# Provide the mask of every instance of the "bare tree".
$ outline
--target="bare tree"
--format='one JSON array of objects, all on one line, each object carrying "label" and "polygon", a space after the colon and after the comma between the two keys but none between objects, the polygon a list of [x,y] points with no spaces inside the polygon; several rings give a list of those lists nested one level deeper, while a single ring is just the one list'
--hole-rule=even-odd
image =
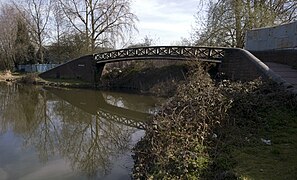
[{"label": "bare tree", "polygon": [[66,16],[71,23],[74,29],[81,34],[85,36],[85,41],[86,53],[93,53],[98,47],[107,46],[113,45],[118,38],[123,39],[126,32],[128,32],[135,28],[134,24],[137,18],[130,10],[130,0],[59,0],[62,8]]},{"label": "bare tree", "polygon": [[14,34],[15,28],[14,30],[15,25],[14,22],[12,22],[7,13],[9,12],[8,7],[1,6],[0,21],[0,23],[2,28],[0,28],[0,53],[1,69],[11,69],[12,67],[12,63],[10,63],[14,60],[13,51],[14,51],[13,48]]},{"label": "bare tree", "polygon": [[0,14],[0,24],[4,27],[0,29],[0,43],[1,69],[10,69],[17,68],[18,64],[34,63],[35,59],[35,49],[30,40],[30,35],[28,30],[28,26],[25,19],[22,17],[26,16],[20,12],[13,5],[6,4],[1,7]]},{"label": "bare tree", "polygon": [[46,29],[48,24],[51,11],[52,7],[52,0],[25,0],[21,2],[14,2],[15,7],[23,14],[26,14],[23,17],[27,22],[30,27],[30,30],[31,36],[34,42],[38,47],[38,52],[37,56],[38,56],[40,62],[43,63],[44,61],[44,43],[46,35],[47,34]]},{"label": "bare tree", "polygon": [[1,69],[13,69],[16,63],[17,59],[15,58],[15,54],[16,50],[14,45],[16,40],[17,34],[17,20],[20,16],[15,8],[9,5],[3,5],[0,10],[0,22],[1,26],[0,31],[0,59]]},{"label": "bare tree", "polygon": [[[65,42],[65,36],[69,36],[72,34],[68,31],[71,25],[67,20],[67,19],[61,7],[60,6],[59,0],[54,0],[53,2],[52,17],[51,26],[50,24],[51,29],[50,34],[52,38],[52,42],[49,48],[49,49],[51,56],[55,56],[51,61],[61,62],[62,58],[65,62],[66,59],[63,59],[63,54],[65,50],[63,47],[63,43]],[[65,52],[68,53],[70,52]]]},{"label": "bare tree", "polygon": [[155,44],[154,39],[147,35],[141,40],[142,41],[134,44],[131,44],[127,47],[129,48],[144,47],[151,46]]},{"label": "bare tree", "polygon": [[60,8],[58,3],[54,3],[53,13],[54,25],[55,30],[54,30],[56,35],[56,39],[55,40],[58,46],[60,45],[60,37],[61,37],[63,33],[62,31],[62,27],[64,23],[64,19],[65,19],[61,8]]},{"label": "bare tree", "polygon": [[[293,21],[297,19],[297,0],[218,0],[216,1],[211,1],[207,4],[208,8],[207,15],[203,30],[197,29],[195,34],[197,40],[197,44],[221,46],[244,47],[244,38],[246,31],[253,28],[257,28],[274,25],[286,23]],[[198,13],[197,20],[202,16]]]}]

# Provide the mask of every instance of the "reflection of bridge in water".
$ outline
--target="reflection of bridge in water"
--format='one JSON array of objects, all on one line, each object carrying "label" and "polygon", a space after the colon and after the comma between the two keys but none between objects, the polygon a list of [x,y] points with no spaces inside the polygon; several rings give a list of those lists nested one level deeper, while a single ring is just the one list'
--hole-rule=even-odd
[{"label": "reflection of bridge in water", "polygon": [[115,122],[140,129],[146,129],[146,122],[151,115],[147,113],[140,112],[123,108],[108,104],[100,91],[84,90],[83,91],[76,89],[65,89],[49,88],[45,88],[50,92],[74,106],[90,114],[98,116],[107,120],[111,120]]}]

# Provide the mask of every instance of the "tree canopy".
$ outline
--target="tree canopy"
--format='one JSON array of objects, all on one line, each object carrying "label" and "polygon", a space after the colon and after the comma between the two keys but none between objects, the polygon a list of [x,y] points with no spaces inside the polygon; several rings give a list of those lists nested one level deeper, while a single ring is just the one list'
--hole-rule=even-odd
[{"label": "tree canopy", "polygon": [[[205,17],[205,12],[199,10],[196,17],[197,22],[197,26],[203,26],[203,28],[196,28],[194,35],[195,43],[201,45],[218,46],[243,47],[245,42],[245,34],[247,30],[269,26],[287,23],[297,20],[297,0],[218,0],[214,1],[210,0],[201,2],[201,6],[206,7],[207,9]],[[201,21],[202,17],[206,20]]]},{"label": "tree canopy", "polygon": [[125,38],[129,39],[132,31],[136,30],[135,23],[138,19],[131,11],[130,6],[130,0],[36,0],[16,0],[2,5],[0,9],[0,24],[4,27],[0,31],[0,69],[12,69],[19,64],[30,63],[36,63],[61,62],[87,54],[97,52],[103,49],[112,48],[121,41],[125,42]]}]

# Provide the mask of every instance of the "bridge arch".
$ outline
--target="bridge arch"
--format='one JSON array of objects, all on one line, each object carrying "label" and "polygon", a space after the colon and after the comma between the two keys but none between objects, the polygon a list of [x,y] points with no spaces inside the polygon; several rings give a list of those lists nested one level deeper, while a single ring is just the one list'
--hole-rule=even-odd
[{"label": "bridge arch", "polygon": [[186,46],[150,46],[148,47],[141,47],[122,49],[95,54],[94,53],[94,58],[96,62],[97,72],[97,78],[101,77],[105,64],[115,62],[136,60],[169,60],[180,61],[197,60],[216,63],[221,63],[225,55],[225,48],[213,47],[208,47]]},{"label": "bridge arch", "polygon": [[219,71],[225,74],[230,79],[245,81],[249,81],[261,77],[265,79],[271,79],[280,84],[287,84],[280,76],[276,74],[266,65],[252,54],[246,50],[237,48],[211,47],[181,46],[153,46],[151,47],[142,47],[123,49],[106,52],[84,56],[61,65],[43,73],[39,74],[40,77],[46,79],[79,79],[86,82],[95,83],[99,80],[105,64],[113,62],[133,60],[193,60],[193,58],[199,60],[220,63]]},{"label": "bridge arch", "polygon": [[207,61],[219,63],[223,60],[225,52],[225,48],[215,47],[208,47],[186,46],[150,46],[148,47],[141,47],[122,49],[111,51],[95,54],[94,55],[96,63],[105,63],[122,61],[137,60],[187,60],[195,58],[203,61]]},{"label": "bridge arch", "polygon": [[208,47],[186,46],[150,46],[148,47],[141,47],[122,49],[99,53],[91,55],[84,56],[61,65],[55,68],[40,74],[39,76],[45,79],[49,78],[56,79],[78,79],[84,81],[95,83],[99,82],[104,68],[105,64],[114,62],[136,60],[178,60],[180,61],[197,60],[218,63],[222,62],[225,56],[226,48],[216,47]]}]

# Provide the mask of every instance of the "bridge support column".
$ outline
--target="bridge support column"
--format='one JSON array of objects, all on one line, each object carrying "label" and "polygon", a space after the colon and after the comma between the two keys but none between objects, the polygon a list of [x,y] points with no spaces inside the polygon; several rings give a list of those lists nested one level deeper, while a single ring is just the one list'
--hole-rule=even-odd
[{"label": "bridge support column", "polygon": [[95,68],[96,68],[95,71],[95,75],[94,79],[96,84],[99,84],[100,82],[101,77],[106,63],[96,63]]}]

